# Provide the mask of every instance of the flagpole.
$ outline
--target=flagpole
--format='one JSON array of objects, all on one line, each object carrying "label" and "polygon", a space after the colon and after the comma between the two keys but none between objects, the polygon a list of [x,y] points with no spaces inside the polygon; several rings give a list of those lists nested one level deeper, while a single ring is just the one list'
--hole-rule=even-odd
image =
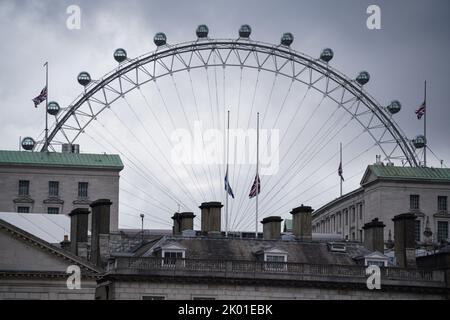
[{"label": "flagpole", "polygon": [[[342,197],[343,190],[342,179],[342,173],[339,177],[340,181],[340,197]],[[341,171],[342,169],[342,143],[340,143],[340,161]]]},{"label": "flagpole", "polygon": [[46,114],[45,121],[45,151],[48,151],[48,114],[47,110],[48,102],[48,63],[47,61],[44,65],[46,68],[46,89],[47,93],[46,95],[45,112],[45,116]]},{"label": "flagpole", "polygon": [[229,185],[228,175],[229,163],[229,136],[230,116],[230,112],[228,109],[227,116],[227,134],[226,153],[226,179],[227,177],[226,186],[226,201],[225,206],[226,210],[225,215],[225,230],[226,238],[228,235],[228,205],[229,189],[228,191]]},{"label": "flagpole", "polygon": [[425,139],[424,154],[424,167],[428,166],[427,165],[426,153],[427,149],[427,145],[426,128],[426,120],[428,111],[427,108],[428,110],[426,99],[427,101],[427,83],[425,79],[424,90],[424,104],[425,108],[424,117],[424,135]]},{"label": "flagpole", "polygon": [[259,173],[259,111],[257,114],[257,147],[256,176],[256,205],[255,224],[255,237],[257,240],[258,236],[258,196],[260,188]]}]

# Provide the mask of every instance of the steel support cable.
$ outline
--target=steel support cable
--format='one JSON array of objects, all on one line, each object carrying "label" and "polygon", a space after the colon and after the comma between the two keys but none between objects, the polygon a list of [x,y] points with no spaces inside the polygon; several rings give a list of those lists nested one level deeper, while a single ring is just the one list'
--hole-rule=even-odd
[{"label": "steel support cable", "polygon": [[[148,198],[144,198],[139,196],[135,193],[131,192],[125,188],[120,188],[120,191],[122,191],[136,198],[152,205],[158,208],[171,214],[175,211],[169,208],[164,205],[161,206],[159,205],[160,203],[160,202],[152,197],[150,198],[152,199],[159,204],[157,206],[156,204],[150,202]],[[133,188],[137,189],[142,192],[142,190],[132,184]],[[147,196],[149,196],[148,192],[144,194]]]},{"label": "steel support cable", "polygon": [[[172,193],[169,189],[165,187],[159,179],[150,172],[146,172],[141,168],[147,168],[140,160],[136,158],[137,162],[139,162],[140,166],[138,165],[130,158],[113,144],[111,143],[104,137],[98,132],[94,132],[99,136],[115,150],[125,158],[131,165],[126,166],[135,171],[139,175],[147,181],[150,186],[158,188],[165,195],[169,197],[170,199],[176,203],[182,204],[186,208],[188,208],[185,203],[178,198],[174,195]],[[103,144],[98,141],[86,132],[85,133],[89,138],[100,146],[104,149],[106,149]],[[124,149],[130,154],[133,154],[125,147]],[[124,177],[121,178],[124,179]]]},{"label": "steel support cable", "polygon": [[[237,112],[236,123],[236,129],[240,128],[239,127],[239,118],[241,103],[242,80],[243,78],[243,69],[241,66],[240,71],[239,83],[238,98]],[[233,169],[232,180],[233,178],[233,183],[236,181],[236,184],[233,184],[234,189],[236,191],[238,191],[239,181],[235,179],[236,166],[237,158],[237,146],[235,143],[234,148]],[[230,211],[230,221],[232,221],[233,212],[234,204],[235,200],[231,202]],[[230,231],[232,228],[233,222],[230,226]],[[234,220],[237,217],[235,216]]]},{"label": "steel support cable", "polygon": [[[128,107],[138,121],[141,125],[148,136],[152,142],[156,147],[170,168],[176,176],[175,178],[171,175],[159,161],[152,155],[153,159],[158,162],[161,167],[177,184],[183,192],[187,192],[191,198],[191,199],[195,204],[196,202],[195,198],[190,191],[183,182],[180,182],[184,185],[181,187],[177,180],[182,181],[179,175],[166,156],[147,129],[137,114],[133,109],[125,97],[123,97]],[[146,144],[142,141],[130,130],[135,138],[143,145]],[[147,153],[151,154],[146,147]],[[117,116],[113,110],[111,111]],[[122,122],[124,125],[123,121]]]},{"label": "steel support cable", "polygon": [[[160,129],[164,134],[166,138],[170,144],[173,149],[174,147],[172,140],[169,137],[166,131],[162,125],[159,119],[153,111],[147,99],[143,93],[139,88],[138,90],[145,101],[145,103],[148,108],[151,112],[153,116],[156,120]],[[199,184],[198,180],[193,169],[191,167],[191,171],[194,176],[195,180],[196,180],[197,184]],[[188,172],[188,170],[184,162],[182,164],[184,169]],[[202,192],[201,193],[201,195],[204,200],[206,198],[204,193]],[[202,191],[201,189],[199,190]]]},{"label": "steel support cable", "polygon": [[[329,174],[317,181],[312,185],[307,188],[302,190],[303,191],[298,194],[297,194],[293,197],[287,201],[284,202],[283,205],[274,210],[269,211],[268,207],[264,213],[263,211],[263,215],[269,212],[279,211],[282,207],[286,206],[290,203],[295,199],[297,199],[302,195],[311,190],[311,189],[327,179],[331,176],[335,174],[336,174],[336,170],[332,170]],[[376,144],[375,144],[360,153],[347,162],[343,164],[347,165],[351,163],[356,160],[370,150],[376,146]],[[305,179],[305,181],[311,177],[311,175]],[[280,200],[285,198],[285,196],[283,196]],[[340,152],[338,152],[333,156],[335,156]],[[296,187],[300,186],[300,184],[299,183]],[[296,189],[292,188],[291,191]],[[340,184],[336,184],[335,186],[339,185]],[[350,178],[346,179],[349,180]],[[288,195],[287,193],[286,196]]]},{"label": "steel support cable", "polygon": [[27,218],[25,214],[21,215],[21,217],[28,221],[31,224],[36,228],[38,229],[49,236],[51,238],[57,241],[54,242],[58,242],[62,241],[62,239],[58,239],[52,234],[48,232],[35,223],[31,220]]},{"label": "steel support cable", "polygon": [[[213,103],[211,93],[211,88],[208,69],[205,65],[206,70],[205,71],[207,80],[208,94],[209,102],[211,113],[211,117],[213,125],[213,128],[215,128],[215,120],[213,107]],[[215,182],[220,184],[215,188],[219,187],[219,198],[220,196],[220,189],[221,191],[220,185],[221,179],[222,181],[220,169],[220,165],[217,166],[219,176],[217,182]]]},{"label": "steel support cable", "polygon": [[[123,212],[122,210],[121,214],[127,216],[139,219],[138,226],[131,226],[127,224],[125,224],[121,223],[119,224],[132,229],[141,229],[141,219],[140,214],[143,212],[140,210],[139,209],[138,213],[134,214],[127,212]],[[152,223],[157,223],[161,224],[161,222],[154,220],[153,220],[149,222]],[[165,222],[164,225],[172,226],[169,223]],[[147,222],[144,218],[144,227],[148,224],[145,223]],[[145,215],[147,214],[143,213],[145,218]]]},{"label": "steel support cable", "polygon": [[[253,112],[254,104],[255,104],[256,94],[259,82],[260,71],[258,69],[256,80],[252,98],[251,108],[248,120],[247,127],[247,131],[250,127],[250,125]],[[247,197],[243,196],[240,201],[238,207],[238,212],[237,210],[238,214],[241,206],[242,206],[243,200]],[[246,179],[243,181],[246,183],[248,179],[250,172],[250,170],[248,170],[247,172]],[[238,180],[240,179],[241,167],[242,166],[239,166],[238,173]]]},{"label": "steel support cable", "polygon": [[[330,114],[330,115],[327,119],[312,137],[306,145],[306,149],[301,150],[299,154],[291,163],[288,168],[284,172],[284,173],[266,194],[266,195],[270,193],[276,185],[278,185],[287,174],[299,164],[301,160],[309,154],[314,156],[312,158],[316,155],[314,148],[319,148],[321,143],[313,143],[316,138],[318,142],[319,141],[323,141],[332,131],[338,123],[344,118],[345,114],[340,118],[335,121],[325,132],[325,133],[320,136],[319,134],[324,128],[330,120],[334,117],[335,113],[340,109],[336,108],[334,112]],[[269,177],[267,183],[270,181],[271,177]],[[263,195],[262,200],[263,201],[265,197]],[[347,127],[345,124],[343,128]],[[292,178],[292,175],[289,176]]]},{"label": "steel support cable", "polygon": [[[304,179],[303,179],[301,183],[291,188],[281,199],[282,199],[290,193],[294,191],[295,189],[296,188],[302,184],[310,178],[324,166],[334,159],[334,158],[338,153],[339,155],[339,151],[333,154],[333,155],[323,162],[315,169]],[[359,135],[355,136],[352,140],[344,145],[344,149],[350,145],[354,142],[361,136],[363,135],[365,131],[362,131]],[[298,175],[302,170],[306,168],[309,163],[315,156],[314,157],[310,159],[308,163],[304,164],[303,167],[299,168],[295,174],[296,175]],[[276,193],[272,195],[272,197],[267,201],[271,201],[275,196],[279,194],[280,191],[287,191],[282,189],[286,186],[284,185],[279,188],[279,189]],[[322,146],[320,150],[315,154],[317,154],[330,143],[333,139],[330,139],[326,144]],[[339,131],[343,130],[349,123],[348,121]],[[337,134],[337,133],[333,135],[334,138]]]},{"label": "steel support cable", "polygon": [[171,226],[171,223],[166,220],[159,218],[158,217],[158,216],[151,215],[145,212],[145,210],[140,209],[133,206],[127,203],[122,202],[121,205],[122,205],[136,211],[136,212],[144,214],[145,217],[148,217],[148,219],[156,223],[167,225]]},{"label": "steel support cable", "polygon": [[[279,119],[280,115],[284,108],[291,92],[292,87],[294,83],[292,80],[282,100],[282,102],[280,108],[278,108],[278,112],[276,117],[272,126],[272,128],[275,128]],[[244,208],[243,212],[246,212],[250,203],[251,202],[247,202],[245,209]],[[267,143],[268,145],[270,138],[271,140],[271,133],[269,133],[269,135]],[[239,207],[239,210],[241,210],[241,207]],[[264,153],[266,150],[267,149],[264,149]]]},{"label": "steel support cable", "polygon": [[[299,133],[291,144],[288,150],[292,149],[293,146],[299,138],[299,137],[305,128],[307,124],[311,121],[312,117],[314,116],[316,112],[320,107],[325,98],[325,95],[320,101],[319,103],[314,109],[309,118],[305,123]],[[280,163],[282,163],[284,159],[284,158],[289,151],[281,158]],[[241,207],[241,205],[239,208],[240,211]],[[265,184],[267,183],[266,181]],[[247,206],[249,205],[248,203]],[[244,218],[245,220],[245,215]],[[248,177],[247,178],[248,180]],[[270,180],[270,177],[269,178]],[[248,220],[248,217],[247,218]]]},{"label": "steel support cable", "polygon": [[[270,105],[272,98],[274,90],[278,77],[277,78],[277,73],[274,73],[274,78],[272,82],[271,89],[270,88],[269,94],[262,118],[262,126],[264,125],[266,114],[268,113],[268,109]],[[241,74],[239,92],[239,105],[240,107],[241,90],[242,72],[243,68],[241,68]],[[234,218],[232,224],[231,228],[234,228],[235,223],[237,218],[239,215],[239,210],[237,210]],[[240,174],[240,171],[241,167],[239,167],[239,172],[238,179],[236,182],[236,189],[237,191]],[[231,209],[233,213],[234,210],[234,203],[233,203]],[[235,157],[237,153],[237,152],[236,148],[235,151]],[[241,201],[242,203],[242,198]]]},{"label": "steel support cable", "polygon": [[[217,122],[218,130],[222,132],[221,127],[220,114],[219,99],[217,75],[217,67],[215,61],[215,56],[216,58],[215,54],[213,57],[214,69],[214,74],[215,92],[216,104]],[[219,181],[223,181],[221,180],[224,179],[224,164],[220,165],[219,163],[218,167],[219,171],[219,177],[220,177]],[[219,155],[220,155],[221,151],[223,154],[223,150],[224,146],[222,146],[222,150],[220,150],[220,145],[217,145],[217,149],[216,149]],[[221,198],[221,192],[219,191],[219,198]],[[221,185],[219,182],[219,186]]]},{"label": "steel support cable", "polygon": [[[175,88],[176,94],[178,98],[179,103],[183,111],[184,116],[187,123],[188,123],[188,127],[192,137],[194,136],[193,131],[188,119],[183,101],[182,102],[181,96],[174,78],[174,76],[171,76],[173,84]],[[193,168],[191,166],[191,171],[194,177],[196,185],[200,186],[200,184]],[[201,187],[197,187],[198,191],[200,191],[200,194],[204,201],[208,201],[206,196],[203,192],[201,188]],[[202,165],[201,167],[206,177],[206,173]],[[188,172],[188,171],[184,163],[183,164],[184,169]]]},{"label": "steel support cable", "polygon": [[[197,116],[197,120],[199,123],[201,122],[200,117],[199,109],[196,95],[190,71],[188,71],[189,78],[190,82],[190,86],[192,93],[194,101]],[[213,199],[215,199],[216,198],[214,186],[212,182],[213,180],[210,167],[209,162],[207,162],[208,172],[208,182],[210,186],[211,196],[212,194]],[[202,161],[204,161],[204,155],[205,145],[204,140],[203,131],[201,132],[202,148]]]},{"label": "steel support cable", "polygon": [[439,158],[433,151],[430,147],[426,146],[427,149],[432,153],[436,160],[441,161],[443,162],[441,163],[444,168],[446,168],[448,167],[444,164],[443,159]]},{"label": "steel support cable", "polygon": [[[146,147],[143,149],[155,160],[167,175],[173,179],[169,174],[159,162],[157,159],[155,159],[153,155],[148,151]],[[130,128],[122,123],[125,127],[135,138],[138,141],[142,144],[142,142],[130,129]],[[103,124],[101,124],[112,137],[115,138],[115,143],[121,143],[119,138],[118,140]],[[152,174],[149,175],[156,180],[159,184],[165,188],[164,184],[155,176]],[[117,117],[121,122],[121,120],[113,110],[111,110],[115,117]],[[174,196],[175,201],[179,201],[178,197]],[[147,167],[140,161],[139,161],[142,165],[143,168]],[[168,194],[173,194],[167,188],[167,190]],[[128,150],[129,149],[125,147],[126,151],[127,149],[130,154],[134,154]],[[184,206],[189,209],[184,202],[183,201]],[[119,152],[124,156],[125,156],[120,150]],[[102,136],[102,135],[97,132],[98,135]],[[106,142],[108,140],[103,137]],[[91,139],[93,139],[92,136]],[[180,189],[182,189],[181,186]]]},{"label": "steel support cable", "polygon": [[[350,123],[351,119],[346,122],[344,126],[339,129],[336,133],[331,136],[334,138],[329,139],[320,149],[313,154],[307,162],[303,164],[303,166],[297,169],[293,176],[297,176],[315,157],[318,154],[336,137],[338,133],[339,133]],[[306,179],[302,180],[302,185],[306,181],[318,171],[322,167],[333,159],[338,152],[337,152],[325,161],[319,166],[314,170],[312,170],[312,174],[309,175]],[[265,197],[263,197],[263,201],[267,199],[266,197],[270,194],[270,197],[268,201],[270,201],[276,197],[281,191],[285,191],[283,188],[285,187],[286,183],[278,189],[278,191],[273,194],[271,192],[275,186],[273,186],[271,190],[266,193]],[[344,146],[346,147],[352,143],[366,131],[362,131],[359,135],[355,137],[347,144]],[[296,187],[293,187],[288,193],[294,191]],[[331,129],[327,135],[333,132]],[[273,204],[269,206],[269,208],[274,205]],[[277,184],[280,182],[278,180]],[[283,199],[286,195],[285,196],[280,199]],[[337,120],[343,120],[342,119]]]}]

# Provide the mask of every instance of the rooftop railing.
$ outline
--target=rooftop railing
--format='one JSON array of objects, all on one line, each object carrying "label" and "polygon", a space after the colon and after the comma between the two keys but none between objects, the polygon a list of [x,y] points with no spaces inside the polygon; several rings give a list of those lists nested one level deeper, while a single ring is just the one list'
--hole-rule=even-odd
[{"label": "rooftop railing", "polygon": [[[207,276],[231,278],[253,279],[257,278],[264,279],[285,279],[319,281],[333,281],[344,282],[365,283],[367,278],[366,267],[357,265],[327,265],[315,264],[253,261],[235,260],[230,261],[218,260],[162,258],[158,257],[118,257],[109,267],[109,272],[116,273],[154,275],[187,276]],[[393,267],[381,267],[381,281],[401,282],[405,285],[421,285],[445,286],[445,271],[435,270],[405,269]]]}]

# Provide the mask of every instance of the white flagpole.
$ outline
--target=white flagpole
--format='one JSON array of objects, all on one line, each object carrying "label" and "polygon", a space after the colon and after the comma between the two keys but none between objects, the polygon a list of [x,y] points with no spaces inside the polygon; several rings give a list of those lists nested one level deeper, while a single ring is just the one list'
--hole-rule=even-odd
[{"label": "white flagpole", "polygon": [[424,89],[424,108],[425,106],[424,115],[424,135],[425,139],[424,154],[424,167],[428,166],[427,165],[427,161],[426,156],[427,146],[428,142],[426,136],[426,121],[428,109],[427,102],[426,103],[427,97],[427,83],[425,80]]},{"label": "white flagpole", "polygon": [[47,61],[44,65],[46,68],[46,86],[45,84],[46,90],[46,95],[45,112],[46,117],[45,120],[45,151],[48,151],[48,114],[47,110],[48,102],[48,92],[49,94],[48,85],[48,63]]},{"label": "white flagpole", "polygon": [[343,170],[342,163],[342,143],[340,143],[340,167],[342,171],[340,175],[339,174],[340,184],[340,197],[342,197],[343,190],[342,179]]},{"label": "white flagpole", "polygon": [[229,135],[230,115],[230,111],[228,111],[227,116],[228,116],[227,123],[227,134],[226,153],[226,181],[226,201],[225,205],[226,209],[225,218],[225,230],[226,238],[228,235],[228,205],[229,189],[228,191],[229,185],[229,179],[228,175],[229,163]]},{"label": "white flagpole", "polygon": [[255,225],[255,237],[257,240],[258,236],[258,196],[260,187],[259,184],[259,111],[257,114],[257,155],[256,174],[256,178],[255,176],[256,184],[256,206]]}]

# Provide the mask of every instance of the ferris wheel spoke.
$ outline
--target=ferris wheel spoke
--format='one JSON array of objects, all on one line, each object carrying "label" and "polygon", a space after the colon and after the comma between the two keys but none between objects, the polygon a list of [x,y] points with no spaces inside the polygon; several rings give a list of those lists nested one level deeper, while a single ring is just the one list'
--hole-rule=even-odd
[{"label": "ferris wheel spoke", "polygon": [[[161,190],[163,195],[166,195],[170,197],[172,201],[182,204],[187,208],[186,203],[179,198],[174,194],[164,185],[159,178],[149,171],[147,171],[147,166],[138,158],[134,154],[131,150],[127,147],[105,126],[99,122],[103,129],[102,130],[106,131],[114,139],[114,143],[110,142],[109,140],[98,131],[94,131],[95,135],[100,137],[105,142],[125,158],[129,162],[128,167],[129,168],[136,171],[140,177],[144,178],[149,184],[149,185],[154,186]],[[85,133],[90,139],[99,145],[104,148],[103,144],[98,141],[93,137],[87,133]],[[118,143],[126,153],[124,153],[121,149],[117,148]],[[136,160],[131,159],[131,155],[134,159]]]}]

